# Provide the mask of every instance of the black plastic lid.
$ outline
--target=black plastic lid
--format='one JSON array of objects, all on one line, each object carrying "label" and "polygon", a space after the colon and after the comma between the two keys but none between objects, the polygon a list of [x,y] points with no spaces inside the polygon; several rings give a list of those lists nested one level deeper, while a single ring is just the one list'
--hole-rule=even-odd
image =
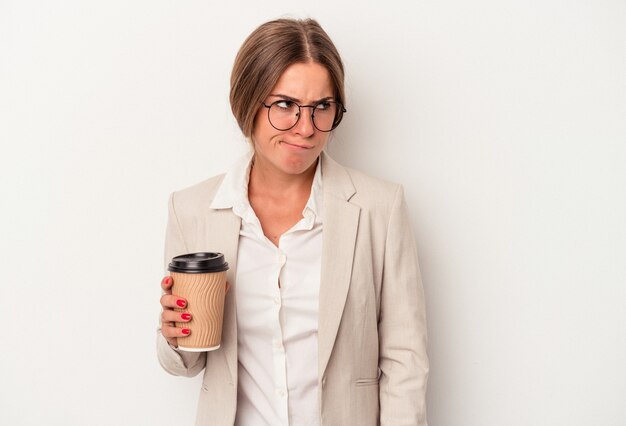
[{"label": "black plastic lid", "polygon": [[188,273],[208,273],[225,271],[229,269],[228,263],[226,262],[222,253],[200,252],[202,253],[192,253],[174,257],[168,266],[168,270],[173,272]]}]

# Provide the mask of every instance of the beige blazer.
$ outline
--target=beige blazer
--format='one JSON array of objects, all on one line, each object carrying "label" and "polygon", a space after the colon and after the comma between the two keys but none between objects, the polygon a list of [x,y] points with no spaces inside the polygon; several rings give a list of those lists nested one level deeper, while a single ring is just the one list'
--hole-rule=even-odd
[{"label": "beige blazer", "polygon": [[[425,308],[415,244],[401,186],[381,181],[339,165],[323,152],[322,163],[324,223],[318,333],[318,366],[319,390],[320,418],[323,426],[413,425],[426,426],[425,396],[428,372]],[[236,306],[235,291],[227,293],[221,349],[206,353],[186,353],[173,350],[158,331],[158,358],[164,369],[173,375],[194,376],[205,370],[198,404],[196,426],[233,425],[236,416],[238,372]],[[210,204],[225,175],[220,175],[170,196],[165,253],[166,263],[175,255],[204,251],[223,252],[229,263],[228,280],[235,287],[240,220],[230,209],[211,210]]]}]

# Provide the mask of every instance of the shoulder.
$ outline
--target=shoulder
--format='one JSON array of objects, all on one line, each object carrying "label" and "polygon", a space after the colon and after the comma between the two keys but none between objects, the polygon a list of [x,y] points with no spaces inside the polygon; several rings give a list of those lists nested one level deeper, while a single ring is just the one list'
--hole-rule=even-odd
[{"label": "shoulder", "polygon": [[350,201],[355,203],[359,200],[370,200],[377,203],[391,203],[397,197],[398,192],[402,190],[402,186],[399,184],[371,176],[361,171],[349,168],[345,168],[355,187],[356,192]]},{"label": "shoulder", "polygon": [[376,223],[386,228],[393,217],[406,208],[405,203],[403,189],[400,184],[377,178],[356,170],[348,168],[346,170],[354,185],[355,189],[355,194],[350,198],[349,203],[360,208],[361,214],[366,221],[372,224]]},{"label": "shoulder", "polygon": [[325,167],[323,172],[329,172],[324,175],[323,180],[325,189],[330,193],[334,193],[340,196],[344,196],[350,203],[355,204],[363,208],[370,207],[391,206],[397,198],[402,196],[403,190],[400,184],[392,182],[369,175],[361,171],[341,165],[327,155],[324,158]]},{"label": "shoulder", "polygon": [[173,192],[170,197],[172,206],[178,211],[194,211],[208,209],[223,180],[224,180],[225,174],[219,174],[189,187]]}]

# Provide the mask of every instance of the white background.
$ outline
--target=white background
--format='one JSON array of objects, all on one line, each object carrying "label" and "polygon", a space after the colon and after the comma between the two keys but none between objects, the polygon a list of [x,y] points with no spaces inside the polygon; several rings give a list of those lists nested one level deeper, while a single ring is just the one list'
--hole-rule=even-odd
[{"label": "white background", "polygon": [[428,308],[431,368],[428,403],[430,426],[624,426],[626,419],[626,4],[623,0],[556,1],[353,1],[319,0],[311,2],[158,0],[60,1],[0,0],[0,258],[2,273],[0,280],[0,425],[192,425],[200,380],[171,377],[159,368],[155,352],[167,194],[223,171],[246,147],[228,106],[229,73],[237,48],[258,24],[278,16],[316,17],[342,52],[347,71],[348,112],[328,151],[342,163],[405,185],[418,245]]}]

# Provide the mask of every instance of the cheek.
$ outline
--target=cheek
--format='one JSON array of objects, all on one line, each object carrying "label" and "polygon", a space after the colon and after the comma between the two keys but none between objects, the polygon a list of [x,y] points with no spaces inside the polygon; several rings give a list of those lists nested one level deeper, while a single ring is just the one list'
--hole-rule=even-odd
[{"label": "cheek", "polygon": [[319,132],[321,133],[318,140],[318,145],[322,147],[322,148],[326,146],[326,145],[330,140],[331,133],[325,133]]},{"label": "cheek", "polygon": [[262,125],[256,127],[252,135],[252,145],[255,152],[264,152],[268,154],[274,150],[278,145],[281,138],[281,133],[272,128],[271,129],[265,128],[267,127]]}]

